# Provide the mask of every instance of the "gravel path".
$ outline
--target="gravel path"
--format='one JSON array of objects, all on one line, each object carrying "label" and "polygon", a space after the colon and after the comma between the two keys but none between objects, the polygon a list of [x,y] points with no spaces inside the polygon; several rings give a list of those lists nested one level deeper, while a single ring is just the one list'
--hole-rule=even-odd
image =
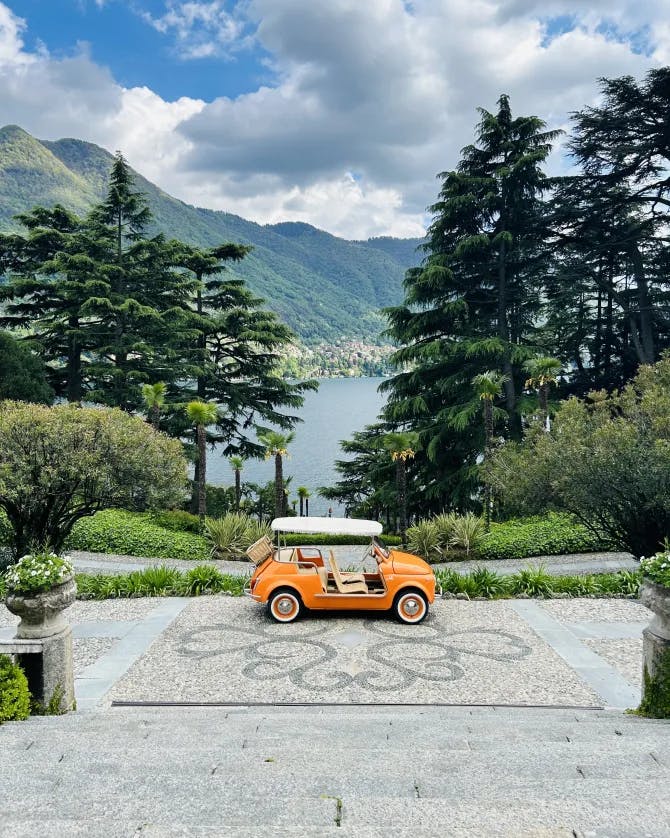
[{"label": "gravel path", "polygon": [[[520,560],[467,561],[435,564],[433,568],[450,569],[463,574],[471,572],[475,567],[486,567],[502,574],[513,574],[526,567],[542,565],[552,574],[574,574],[579,575],[628,569],[633,570],[639,568],[639,563],[628,553],[606,552],[608,553],[574,554],[558,556],[541,556]],[[125,573],[157,565],[164,565],[186,571],[198,564],[206,564],[217,567],[223,573],[249,575],[254,567],[250,563],[215,560],[201,562],[173,559],[160,559],[75,551],[70,551],[79,572],[114,574]],[[339,546],[332,548],[341,567],[361,565],[363,547]]]}]

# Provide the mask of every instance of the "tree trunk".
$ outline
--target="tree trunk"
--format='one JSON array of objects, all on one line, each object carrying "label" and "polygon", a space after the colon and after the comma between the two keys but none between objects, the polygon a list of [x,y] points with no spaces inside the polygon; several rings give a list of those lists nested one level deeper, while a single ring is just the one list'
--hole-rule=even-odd
[{"label": "tree trunk", "polygon": [[70,333],[68,336],[68,352],[66,373],[67,377],[67,400],[72,403],[81,404],[82,394],[81,353],[81,349],[77,332],[79,328],[79,320],[77,316],[73,316],[68,319],[68,326]]},{"label": "tree trunk", "polygon": [[540,384],[538,393],[539,397],[540,417],[545,431],[549,430],[548,420],[549,416],[548,403],[548,394],[549,386],[547,382]]},{"label": "tree trunk", "polygon": [[397,475],[398,497],[398,503],[400,519],[400,534],[402,542],[405,543],[407,524],[407,487],[406,462],[401,458],[397,458]]},{"label": "tree trunk", "polygon": [[283,513],[284,505],[283,467],[282,455],[278,452],[275,456],[275,517],[282,517]]},{"label": "tree trunk", "polygon": [[639,314],[639,331],[641,359],[641,363],[652,364],[656,359],[653,320],[653,309],[641,254],[638,247],[634,245],[631,249],[630,256],[637,289],[637,294]]},{"label": "tree trunk", "polygon": [[303,518],[304,512],[304,498],[301,494],[299,497],[299,516]]},{"label": "tree trunk", "polygon": [[204,425],[197,425],[198,467],[198,514],[203,524],[206,514],[206,429]]},{"label": "tree trunk", "polygon": [[240,469],[235,469],[235,498],[236,512],[239,512],[240,508],[241,494],[241,476]]},{"label": "tree trunk", "polygon": [[485,448],[484,459],[485,502],[485,517],[486,531],[489,532],[491,523],[493,498],[491,486],[487,470],[489,465],[491,456],[494,430],[493,415],[493,403],[491,399],[484,399]]},{"label": "tree trunk", "polygon": [[498,262],[498,336],[505,345],[505,352],[503,364],[503,371],[507,379],[504,383],[505,403],[509,418],[511,436],[515,439],[520,439],[522,434],[521,419],[516,412],[516,397],[513,366],[510,358],[509,347],[510,337],[509,333],[508,316],[506,248],[506,243],[501,241]]},{"label": "tree trunk", "polygon": [[[204,372],[206,356],[206,336],[204,332],[199,332],[197,340],[198,352],[198,364],[202,366]],[[207,397],[205,376],[202,374],[197,377],[197,393],[199,399],[205,401]],[[201,288],[198,288],[196,299],[196,309],[199,316],[203,315],[203,301]],[[198,281],[202,282],[202,275],[197,273],[196,274]]]},{"label": "tree trunk", "polygon": [[305,513],[306,517],[309,517],[309,499],[307,496],[305,499]]}]

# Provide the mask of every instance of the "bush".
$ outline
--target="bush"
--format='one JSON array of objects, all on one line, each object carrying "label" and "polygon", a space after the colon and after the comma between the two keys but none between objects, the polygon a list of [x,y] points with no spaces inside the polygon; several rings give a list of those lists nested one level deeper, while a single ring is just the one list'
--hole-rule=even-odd
[{"label": "bush", "polygon": [[640,366],[634,379],[618,394],[592,393],[586,401],[573,398],[561,403],[549,433],[531,432],[522,443],[509,443],[498,448],[489,464],[490,481],[507,509],[532,509],[538,504],[574,514],[578,519],[603,532],[611,543],[628,550],[636,556],[648,556],[659,550],[670,529],[670,352],[665,352],[658,364]]},{"label": "bush", "polygon": [[21,668],[12,662],[11,658],[6,655],[0,655],[0,724],[6,721],[18,721],[28,718],[30,711],[30,694],[26,677]]},{"label": "bush", "polygon": [[89,518],[80,520],[75,526],[66,543],[67,549],[136,556],[140,557],[203,560],[210,557],[210,545],[205,537],[186,532],[179,532],[156,525],[150,513],[134,513],[121,510],[104,510]]},{"label": "bush", "polygon": [[156,525],[173,531],[182,532],[190,532],[194,534],[202,534],[202,528],[199,516],[195,515],[183,510],[166,510],[152,514],[152,520]]},{"label": "bush", "polygon": [[157,432],[145,422],[118,409],[82,408],[72,404],[62,404],[52,407],[14,402],[0,402],[0,504],[12,525],[11,544],[16,557],[29,552],[33,545],[47,546],[59,553],[76,520],[92,515],[98,510],[115,506],[130,508],[163,508],[181,500],[186,481],[186,464],[181,443]]},{"label": "bush", "polygon": [[644,575],[657,584],[665,587],[670,588],[670,545],[666,540],[665,549],[649,558],[643,558],[641,562],[641,569]]},{"label": "bush", "polygon": [[494,599],[515,597],[521,595],[538,598],[550,598],[557,595],[567,595],[573,597],[588,596],[637,598],[642,574],[636,571],[622,571],[614,573],[580,576],[552,576],[542,567],[524,569],[518,573],[503,576],[487,569],[479,568],[468,574],[460,574],[450,569],[439,569],[435,571],[436,580],[442,587],[444,593],[455,595],[464,594],[469,598],[481,598]]},{"label": "bush", "polygon": [[86,600],[102,600],[116,598],[130,598],[156,596],[196,596],[206,594],[226,593],[236,596],[242,596],[244,586],[248,580],[248,576],[223,574],[214,567],[205,565],[199,565],[183,573],[167,566],[153,567],[123,575],[77,575],[78,598]]},{"label": "bush", "polygon": [[424,520],[408,528],[407,533],[407,546],[409,551],[423,558],[429,562],[437,562],[442,560],[443,556],[441,545],[445,543],[440,539],[440,532],[435,520]]},{"label": "bush", "polygon": [[205,524],[207,534],[212,543],[212,557],[235,560],[240,559],[246,559],[245,550],[258,539],[265,535],[272,536],[268,521],[259,521],[248,516],[243,513],[229,513],[218,519],[207,518]]},{"label": "bush", "polygon": [[447,543],[448,547],[458,550],[464,550],[468,558],[473,551],[477,551],[486,533],[486,526],[484,520],[470,512],[465,515],[455,517],[452,525],[450,538]]},{"label": "bush", "polygon": [[[370,538],[366,536],[355,536],[341,535],[288,533],[282,536],[282,545],[285,537],[287,546],[317,546],[326,545],[330,546],[347,545],[366,545],[370,543]],[[383,534],[381,537],[387,546],[401,546],[402,540],[399,536]]]},{"label": "bush", "polygon": [[568,515],[555,513],[550,513],[545,516],[492,524],[490,533],[484,535],[475,552],[478,559],[521,559],[543,555],[558,555],[591,552],[610,549],[611,545],[599,538]]}]

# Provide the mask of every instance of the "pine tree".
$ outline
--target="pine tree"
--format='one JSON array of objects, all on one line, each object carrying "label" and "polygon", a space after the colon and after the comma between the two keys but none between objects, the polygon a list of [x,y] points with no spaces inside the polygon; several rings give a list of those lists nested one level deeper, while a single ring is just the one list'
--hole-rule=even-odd
[{"label": "pine tree", "polygon": [[557,134],[536,117],[512,118],[508,97],[501,95],[496,115],[481,109],[476,143],[465,148],[457,170],[441,173],[442,186],[438,201],[430,208],[435,216],[428,235],[424,264],[406,274],[404,304],[387,311],[390,322],[389,335],[402,345],[392,359],[403,370],[382,387],[390,395],[384,415],[387,422],[419,431],[423,453],[415,463],[427,510],[470,505],[478,484],[477,458],[484,446],[482,430],[473,423],[461,428],[457,419],[472,399],[471,380],[493,366],[505,374],[505,406],[508,416],[508,433],[519,438],[521,431],[519,401],[523,380],[522,363],[532,352],[537,314],[541,307],[541,290],[549,256],[543,245],[545,218],[542,196],[549,186],[541,167]]}]

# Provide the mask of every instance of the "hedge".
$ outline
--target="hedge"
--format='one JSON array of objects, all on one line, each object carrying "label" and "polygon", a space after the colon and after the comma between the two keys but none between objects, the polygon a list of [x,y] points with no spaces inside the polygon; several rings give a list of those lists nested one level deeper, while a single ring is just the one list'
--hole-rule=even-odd
[{"label": "hedge", "polygon": [[210,558],[211,544],[202,536],[187,532],[180,532],[160,526],[154,522],[151,513],[134,513],[121,510],[104,510],[91,517],[81,519],[75,526],[66,543],[66,549],[152,558],[165,558],[203,560]]},{"label": "hedge", "polygon": [[604,551],[611,549],[612,545],[573,520],[569,515],[554,513],[548,515],[491,524],[491,532],[484,536],[473,557],[482,560],[509,559],[521,559],[543,555],[558,555]]}]

